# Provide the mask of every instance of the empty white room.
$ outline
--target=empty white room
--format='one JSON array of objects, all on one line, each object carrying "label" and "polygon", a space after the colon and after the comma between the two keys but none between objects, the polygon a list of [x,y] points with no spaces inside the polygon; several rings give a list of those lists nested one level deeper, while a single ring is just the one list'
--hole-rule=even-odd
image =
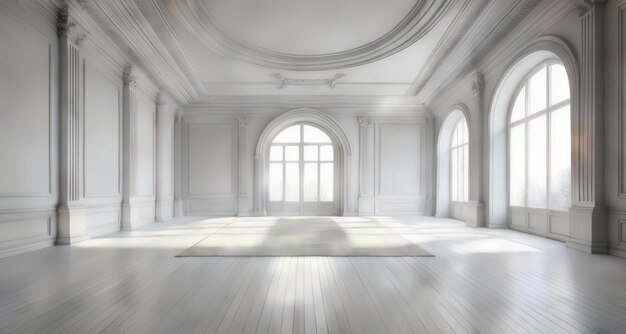
[{"label": "empty white room", "polygon": [[625,333],[626,325],[626,0],[0,0],[0,333],[377,333]]}]

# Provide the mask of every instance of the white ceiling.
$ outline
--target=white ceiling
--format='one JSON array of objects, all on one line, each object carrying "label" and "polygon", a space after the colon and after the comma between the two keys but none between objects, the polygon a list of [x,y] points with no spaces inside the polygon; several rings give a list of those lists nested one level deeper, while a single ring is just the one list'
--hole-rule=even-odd
[{"label": "white ceiling", "polygon": [[178,48],[203,85],[206,95],[405,95],[424,67],[435,60],[471,22],[468,17],[488,0],[395,0],[391,1],[371,0],[186,0],[140,0],[142,11],[169,49]]},{"label": "white ceiling", "polygon": [[[454,68],[440,66],[454,60],[454,66],[462,70],[463,54],[488,47],[490,38],[501,37],[514,26],[514,18],[526,15],[540,0],[223,0],[92,0],[96,5],[90,11],[118,40],[122,40],[148,68],[153,63],[176,73],[176,84],[165,82],[166,87],[175,85],[177,90],[183,89],[198,102],[213,96],[309,96],[324,95],[347,96],[420,96],[420,87],[426,87],[439,72],[451,73]],[[161,76],[156,66],[152,71],[154,78]],[[477,32],[485,33],[477,38]]]}]

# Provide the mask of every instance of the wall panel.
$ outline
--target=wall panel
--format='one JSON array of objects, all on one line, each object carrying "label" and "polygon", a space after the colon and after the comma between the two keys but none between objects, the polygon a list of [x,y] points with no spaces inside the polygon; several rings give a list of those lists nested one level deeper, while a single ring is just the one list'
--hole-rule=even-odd
[{"label": "wall panel", "polygon": [[0,154],[4,162],[0,165],[0,196],[6,197],[11,196],[31,197],[51,195],[51,151],[52,147],[51,138],[51,82],[52,44],[34,31],[24,27],[16,20],[0,13],[0,106]]},{"label": "wall panel", "polygon": [[137,117],[137,143],[136,147],[137,151],[136,157],[137,169],[136,181],[137,179],[135,195],[139,196],[155,196],[155,190],[155,132],[156,114],[155,116],[156,107],[154,103],[140,98],[139,101]]},{"label": "wall panel", "polygon": [[226,195],[232,194],[234,190],[232,181],[233,175],[233,124],[191,124],[188,128],[189,154],[189,170],[188,185],[189,195],[194,196],[203,196]]},{"label": "wall panel", "polygon": [[84,161],[85,197],[108,197],[120,195],[120,127],[121,111],[120,102],[121,94],[120,87],[112,82],[102,74],[87,64],[85,68],[85,108],[84,127],[85,141],[84,146],[85,156]]},{"label": "wall panel", "polygon": [[0,257],[11,255],[52,245],[56,236],[56,215],[55,208],[58,199],[56,178],[58,153],[57,107],[55,94],[57,94],[55,42],[0,8],[0,156],[3,160],[0,164]]}]

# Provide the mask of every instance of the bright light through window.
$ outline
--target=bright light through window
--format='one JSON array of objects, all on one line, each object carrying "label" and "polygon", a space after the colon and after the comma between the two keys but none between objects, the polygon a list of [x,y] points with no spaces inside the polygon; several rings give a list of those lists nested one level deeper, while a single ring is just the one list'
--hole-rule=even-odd
[{"label": "bright light through window", "polygon": [[547,62],[539,66],[523,81],[511,107],[509,129],[509,197],[510,206],[558,210],[567,210],[571,204],[571,143],[570,98],[569,81],[564,67],[560,64]]},{"label": "bright light through window", "polygon": [[278,134],[275,138],[270,149],[269,190],[269,197],[271,202],[334,202],[334,168],[334,150],[331,139],[326,133],[314,126],[303,124],[299,124],[287,128]]},{"label": "bright light through window", "polygon": [[466,120],[464,117],[459,120],[455,126],[453,133],[450,151],[451,159],[451,199],[455,202],[467,202],[469,199],[469,133]]}]

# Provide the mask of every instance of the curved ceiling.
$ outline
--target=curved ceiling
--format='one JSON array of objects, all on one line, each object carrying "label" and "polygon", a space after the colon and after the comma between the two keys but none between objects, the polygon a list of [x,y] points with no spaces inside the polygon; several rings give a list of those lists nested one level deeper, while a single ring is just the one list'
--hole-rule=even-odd
[{"label": "curved ceiling", "polygon": [[406,48],[421,38],[440,21],[453,1],[447,0],[397,0],[392,2],[377,0],[318,0],[314,1],[304,0],[165,0],[167,7],[177,22],[207,46],[223,55],[266,67],[290,70],[333,70],[362,65],[390,56]]}]

